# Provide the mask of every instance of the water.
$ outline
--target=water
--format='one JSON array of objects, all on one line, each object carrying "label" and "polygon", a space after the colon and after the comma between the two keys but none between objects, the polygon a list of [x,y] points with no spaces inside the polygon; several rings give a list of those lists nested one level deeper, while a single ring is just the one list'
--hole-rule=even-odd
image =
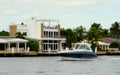
[{"label": "water", "polygon": [[93,60],[87,61],[63,61],[59,60],[62,58],[58,57],[0,57],[0,75],[120,75],[120,56],[99,56],[98,58]]}]

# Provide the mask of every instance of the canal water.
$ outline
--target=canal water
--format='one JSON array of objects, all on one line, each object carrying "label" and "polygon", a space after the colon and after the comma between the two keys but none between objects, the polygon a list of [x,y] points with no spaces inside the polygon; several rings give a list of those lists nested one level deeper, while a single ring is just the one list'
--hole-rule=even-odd
[{"label": "canal water", "polygon": [[93,60],[85,61],[84,60],[78,61],[61,61],[61,57],[0,57],[0,75],[120,75],[120,56],[98,56],[98,58]]}]

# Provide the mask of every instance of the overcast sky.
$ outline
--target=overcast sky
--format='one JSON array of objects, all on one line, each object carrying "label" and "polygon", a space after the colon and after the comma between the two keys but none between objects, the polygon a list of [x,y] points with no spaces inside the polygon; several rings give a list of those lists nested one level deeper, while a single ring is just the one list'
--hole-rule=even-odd
[{"label": "overcast sky", "polygon": [[35,17],[38,19],[56,19],[60,21],[61,27],[68,28],[75,28],[81,25],[86,28],[89,29],[90,27],[94,22],[99,23],[101,24],[102,28],[110,28],[112,23],[113,24],[116,21],[120,22],[120,0],[0,0],[0,31],[3,30],[9,30],[9,25],[12,23],[20,24],[22,22],[26,23],[29,18],[30,20],[30,17]]}]

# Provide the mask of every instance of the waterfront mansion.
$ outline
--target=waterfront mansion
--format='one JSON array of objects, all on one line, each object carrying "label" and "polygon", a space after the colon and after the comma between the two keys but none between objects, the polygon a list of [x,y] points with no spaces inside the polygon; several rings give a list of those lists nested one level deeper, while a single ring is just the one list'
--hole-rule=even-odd
[{"label": "waterfront mansion", "polygon": [[62,50],[63,48],[63,44],[64,44],[66,39],[65,38],[61,38],[60,35],[60,25],[58,20],[48,19],[39,19],[39,20],[35,18],[31,18],[28,22],[29,23],[25,24],[21,23],[20,25],[16,24],[14,24],[10,25],[10,36],[15,36],[15,35],[17,32],[26,33],[26,38],[34,39],[39,41],[39,52],[57,52],[58,50]]}]

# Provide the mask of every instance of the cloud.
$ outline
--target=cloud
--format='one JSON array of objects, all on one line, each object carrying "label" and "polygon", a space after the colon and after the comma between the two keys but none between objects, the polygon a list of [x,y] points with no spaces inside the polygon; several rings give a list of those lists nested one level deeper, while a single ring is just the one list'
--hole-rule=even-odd
[{"label": "cloud", "polygon": [[28,19],[32,17],[37,17],[39,15],[38,12],[34,11],[33,12],[27,13],[23,15],[23,18]]},{"label": "cloud", "polygon": [[0,11],[0,15],[13,16],[18,14],[18,11],[16,10],[10,9],[6,9],[2,11]]},{"label": "cloud", "polygon": [[58,4],[68,6],[84,6],[93,5],[100,4],[102,2],[98,0],[99,1],[93,0],[94,1],[88,0],[75,0],[73,1],[63,1],[58,3]]},{"label": "cloud", "polygon": [[5,9],[4,14],[9,15],[16,15],[18,13],[17,10],[6,10]]}]

